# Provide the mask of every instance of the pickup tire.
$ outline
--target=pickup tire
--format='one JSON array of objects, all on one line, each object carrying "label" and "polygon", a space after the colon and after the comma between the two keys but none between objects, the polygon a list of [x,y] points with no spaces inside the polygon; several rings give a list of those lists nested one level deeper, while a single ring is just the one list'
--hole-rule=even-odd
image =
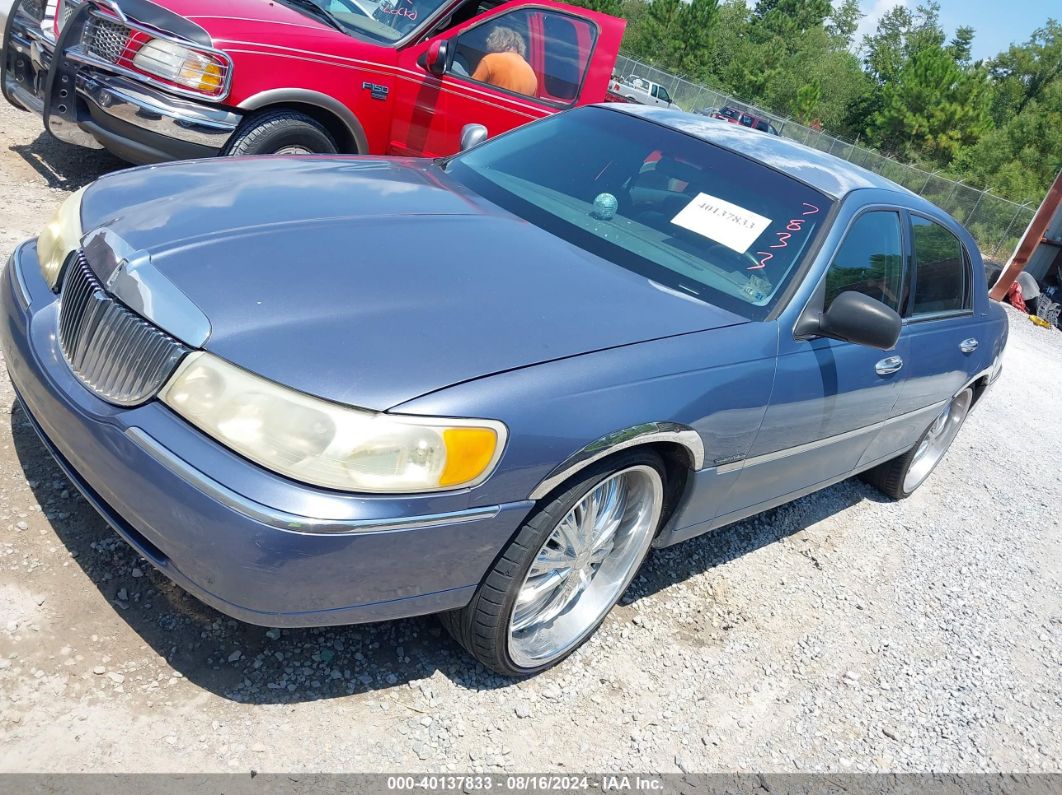
[{"label": "pickup tire", "polygon": [[230,156],[288,154],[338,154],[336,142],[323,125],[306,115],[296,111],[284,110],[275,110],[253,115],[244,120],[227,145],[224,154]]}]

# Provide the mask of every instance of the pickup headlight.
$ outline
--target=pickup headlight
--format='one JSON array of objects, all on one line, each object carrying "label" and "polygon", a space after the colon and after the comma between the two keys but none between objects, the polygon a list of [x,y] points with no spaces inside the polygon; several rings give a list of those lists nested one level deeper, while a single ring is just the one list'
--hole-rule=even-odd
[{"label": "pickup headlight", "polygon": [[229,65],[219,57],[194,50],[176,43],[161,39],[153,39],[141,47],[133,59],[133,64],[137,69],[183,86],[212,95],[220,94],[224,87],[225,76]]},{"label": "pickup headlight", "polygon": [[229,448],[264,467],[298,481],[322,487],[355,492],[400,493],[428,492],[474,486],[490,475],[504,447],[506,427],[497,421],[437,419],[383,414],[335,404],[271,382],[203,351],[188,355],[159,396],[164,403],[195,426]]},{"label": "pickup headlight", "polygon": [[53,217],[40,233],[37,240],[37,254],[42,274],[49,287],[54,291],[58,283],[63,266],[70,254],[79,247],[82,234],[82,229],[80,213],[82,197],[87,188],[82,188],[67,198]]}]

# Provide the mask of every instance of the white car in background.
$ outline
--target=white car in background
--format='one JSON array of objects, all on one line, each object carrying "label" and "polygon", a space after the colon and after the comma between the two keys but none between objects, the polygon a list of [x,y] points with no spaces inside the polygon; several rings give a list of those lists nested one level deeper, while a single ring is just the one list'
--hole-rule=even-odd
[{"label": "white car in background", "polygon": [[633,103],[666,107],[671,107],[673,101],[665,87],[659,84],[637,76],[616,79],[611,82],[609,90]]}]

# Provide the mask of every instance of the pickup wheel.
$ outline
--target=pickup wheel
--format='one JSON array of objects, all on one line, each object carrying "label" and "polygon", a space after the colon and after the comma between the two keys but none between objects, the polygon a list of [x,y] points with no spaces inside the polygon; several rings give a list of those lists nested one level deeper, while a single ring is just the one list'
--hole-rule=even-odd
[{"label": "pickup wheel", "polygon": [[903,499],[909,496],[926,480],[945,455],[964,422],[973,403],[973,391],[967,388],[951,399],[934,421],[909,451],[862,474],[863,479],[893,499]]},{"label": "pickup wheel", "polygon": [[284,110],[274,110],[251,116],[244,121],[230,140],[223,154],[230,156],[292,154],[338,154],[338,148],[332,136],[319,122],[299,112]]},{"label": "pickup wheel", "polygon": [[571,654],[591,636],[623,594],[643,562],[660,522],[664,496],[664,464],[653,450],[633,450],[590,466],[552,494],[526,521],[496,561],[466,607],[439,616],[444,626],[476,659],[489,668],[506,676],[527,676],[548,668]]}]

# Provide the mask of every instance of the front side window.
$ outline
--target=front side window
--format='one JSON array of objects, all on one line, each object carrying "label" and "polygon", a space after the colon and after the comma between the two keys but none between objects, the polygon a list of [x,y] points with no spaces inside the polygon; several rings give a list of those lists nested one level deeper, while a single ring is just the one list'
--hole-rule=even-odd
[{"label": "front side window", "polygon": [[965,310],[970,308],[969,270],[965,260],[961,243],[951,232],[941,225],[922,217],[911,216],[914,260],[915,282],[912,311],[912,316]]},{"label": "front side window", "polygon": [[657,98],[665,102],[671,103],[671,99],[666,89],[662,86],[656,86],[657,92]]},{"label": "front side window", "polygon": [[616,111],[600,108],[583,108],[550,117],[483,144],[448,161],[444,167],[459,181],[494,203],[557,236],[616,265],[648,277],[658,287],[721,306],[753,320],[765,317],[792,278],[833,203],[823,194],[775,170],[685,133]]},{"label": "front side window", "polygon": [[450,73],[497,87],[510,92],[559,104],[571,104],[577,97],[593,48],[596,30],[590,22],[564,13],[537,9],[521,9],[500,15],[464,31],[454,41],[454,54],[448,69]]},{"label": "front side window", "polygon": [[827,272],[824,310],[828,309],[835,298],[842,292],[855,291],[880,301],[896,311],[901,312],[904,280],[900,217],[895,211],[876,211],[862,214],[851,225]]}]

